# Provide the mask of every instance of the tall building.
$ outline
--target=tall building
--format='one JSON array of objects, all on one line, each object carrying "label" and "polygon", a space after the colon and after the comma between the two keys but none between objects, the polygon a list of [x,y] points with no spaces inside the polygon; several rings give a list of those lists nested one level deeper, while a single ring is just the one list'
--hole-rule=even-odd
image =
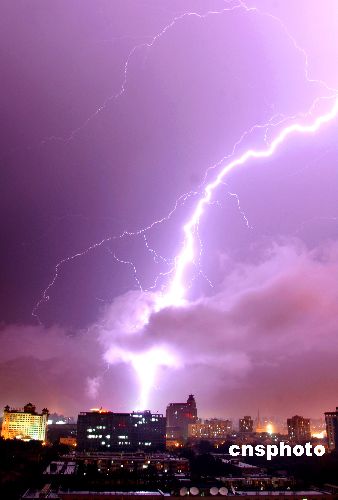
[{"label": "tall building", "polygon": [[188,428],[189,424],[193,424],[197,422],[197,408],[195,399],[193,395],[189,395],[188,399],[186,403],[171,403],[167,406],[166,413],[167,425],[166,432],[167,436],[167,440],[174,440],[185,441],[188,437]]},{"label": "tall building", "polygon": [[4,412],[2,425],[1,436],[6,439],[13,439],[32,440],[45,441],[46,435],[48,416],[48,411],[45,407],[40,414],[36,412],[36,407],[30,403],[28,403],[23,410],[12,409],[8,406],[4,407]]},{"label": "tall building", "polygon": [[304,418],[301,416],[296,415],[291,418],[287,419],[288,436],[291,441],[299,442],[306,441],[310,440],[311,436],[310,425],[310,419]]},{"label": "tall building", "polygon": [[110,411],[98,410],[80,413],[78,417],[77,428],[77,446],[79,450],[94,451],[114,451],[119,450],[124,451],[129,450],[131,451],[140,449],[156,451],[165,449],[166,418],[159,414],[153,414],[149,411],[134,413],[115,413]]},{"label": "tall building", "polygon": [[253,419],[252,420],[251,416],[244,416],[243,418],[239,419],[239,432],[246,433],[252,433],[254,424]]},{"label": "tall building", "polygon": [[330,412],[325,412],[325,417],[327,436],[328,443],[328,447],[330,451],[337,449],[338,449],[338,407],[336,407],[336,411]]},{"label": "tall building", "polygon": [[232,424],[231,420],[225,420],[215,418],[206,420],[204,422],[200,422],[189,424],[189,437],[200,439],[215,440],[226,439],[228,435],[232,433]]}]

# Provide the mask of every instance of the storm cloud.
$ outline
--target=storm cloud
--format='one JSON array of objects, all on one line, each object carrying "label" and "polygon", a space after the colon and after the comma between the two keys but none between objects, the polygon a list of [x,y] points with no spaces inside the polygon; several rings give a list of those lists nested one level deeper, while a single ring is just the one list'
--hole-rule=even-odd
[{"label": "storm cloud", "polygon": [[285,416],[294,411],[315,416],[334,404],[337,380],[335,373],[335,360],[338,355],[337,317],[338,289],[338,245],[333,243],[310,251],[298,240],[278,242],[262,251],[255,264],[233,262],[233,271],[217,288],[212,296],[187,303],[179,308],[169,308],[151,315],[149,323],[142,329],[137,322],[144,307],[154,301],[154,295],[131,292],[117,298],[102,310],[100,320],[86,330],[70,334],[57,327],[46,329],[42,327],[4,326],[0,333],[2,347],[0,373],[3,384],[2,398],[3,403],[14,398],[17,405],[28,397],[38,403],[62,410],[76,411],[97,405],[131,410],[137,401],[137,380],[127,355],[112,356],[112,352],[143,354],[159,346],[175,355],[176,366],[163,366],[159,368],[149,403],[151,408],[163,410],[169,401],[184,397],[189,392],[196,393],[201,414],[209,415],[216,411],[220,414],[237,415],[255,410],[258,406],[267,413]]}]

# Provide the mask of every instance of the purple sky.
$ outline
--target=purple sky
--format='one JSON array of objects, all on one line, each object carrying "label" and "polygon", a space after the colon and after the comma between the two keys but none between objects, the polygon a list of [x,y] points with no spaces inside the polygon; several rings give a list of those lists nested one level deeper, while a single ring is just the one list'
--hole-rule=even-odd
[{"label": "purple sky", "polygon": [[[291,137],[272,159],[247,163],[226,177],[227,184],[218,189],[198,228],[202,244],[200,271],[189,290],[187,305],[153,313],[147,326],[129,334],[153,295],[141,293],[134,273],[145,290],[152,286],[160,273],[165,273],[182,246],[182,226],[190,217],[201,192],[205,171],[231,153],[235,144],[252,126],[299,115],[297,122],[310,123],[307,113],[316,98],[325,97],[313,111],[313,117],[327,110],[338,87],[338,5],[332,0],[326,0],[320,8],[314,0],[277,1],[247,0],[247,8],[235,1],[140,0],[5,0],[0,14],[1,90],[1,200],[0,291],[1,297],[0,403],[21,406],[29,400],[57,411],[73,414],[99,404],[115,410],[134,410],[139,389],[133,368],[126,362],[112,363],[112,351],[117,348],[137,353],[162,345],[179,359],[176,367],[160,367],[149,403],[150,409],[163,411],[169,401],[182,400],[194,392],[202,416],[231,416],[256,413],[259,406],[262,414],[318,416],[338,405],[338,207],[338,119],[327,125],[315,135]],[[282,129],[278,126],[257,128],[243,138],[235,154],[252,147],[262,147]],[[45,301],[37,309],[41,324],[30,313],[55,275],[56,264],[106,239],[102,244],[62,265]],[[169,218],[141,235],[118,237],[123,231],[136,232],[169,215],[181,194],[194,192]],[[171,281],[168,277],[158,279],[155,295]],[[208,170],[207,181],[211,181],[219,167]]]}]

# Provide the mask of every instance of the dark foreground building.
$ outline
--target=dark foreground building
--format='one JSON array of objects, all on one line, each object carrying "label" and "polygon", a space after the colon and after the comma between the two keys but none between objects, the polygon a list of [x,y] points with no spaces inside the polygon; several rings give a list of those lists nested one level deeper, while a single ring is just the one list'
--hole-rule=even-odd
[{"label": "dark foreground building", "polygon": [[253,431],[253,425],[254,423],[252,418],[250,417],[252,416],[244,416],[243,418],[239,419],[239,432],[242,433],[252,433]]},{"label": "dark foreground building", "polygon": [[77,427],[77,448],[81,451],[112,451],[142,450],[161,451],[165,449],[166,418],[159,414],[153,414],[149,411],[134,413],[116,413],[108,411],[94,410],[95,411],[79,413]]},{"label": "dark foreground building", "polygon": [[189,395],[188,399],[186,403],[170,403],[167,407],[166,411],[167,427],[167,439],[172,440],[185,441],[188,437],[189,424],[193,424],[197,422],[197,408],[195,399],[193,395]]},{"label": "dark foreground building", "polygon": [[309,441],[311,438],[310,419],[300,416],[296,415],[291,418],[287,419],[288,435],[290,440],[297,443],[302,442]]},{"label": "dark foreground building", "polygon": [[[55,500],[138,500],[141,498],[148,500],[161,500],[161,498],[172,499],[179,499],[183,496],[188,496],[189,492],[187,488],[182,488],[181,493],[178,492],[173,495],[164,492],[160,490],[154,491],[130,491],[120,492],[116,491],[110,492],[105,491],[101,492],[85,491],[54,491],[49,483],[41,490],[28,490],[21,498],[21,500],[39,500],[43,498],[52,498]],[[238,491],[236,495],[230,493],[226,498],[233,500],[238,499],[240,494],[242,499],[249,500],[259,500],[263,497],[266,500],[305,500],[334,500],[338,499],[336,495],[327,491],[312,490],[308,491],[296,491],[284,490],[282,491]],[[191,488],[195,490],[192,494],[198,499],[203,495],[203,500],[210,500],[221,497],[222,493],[215,498],[215,493],[211,494],[209,490],[201,492],[196,488]]]},{"label": "dark foreground building", "polygon": [[325,418],[327,434],[328,446],[329,450],[332,451],[337,449],[338,451],[338,407],[336,407],[336,411],[329,412],[325,412]]}]

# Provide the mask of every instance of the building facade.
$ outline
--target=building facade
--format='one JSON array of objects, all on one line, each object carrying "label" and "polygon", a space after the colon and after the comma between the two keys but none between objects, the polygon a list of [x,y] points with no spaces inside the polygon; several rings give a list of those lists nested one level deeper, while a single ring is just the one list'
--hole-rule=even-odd
[{"label": "building facade", "polygon": [[170,403],[167,407],[166,412],[167,426],[166,430],[167,440],[180,441],[184,441],[188,439],[189,431],[189,424],[193,424],[197,422],[197,408],[195,399],[193,395],[189,395],[188,399],[186,403]]},{"label": "building facade", "polygon": [[36,407],[29,402],[23,409],[24,410],[12,409],[8,406],[4,407],[4,412],[2,425],[1,436],[6,439],[13,439],[32,440],[45,441],[46,439],[47,424],[48,418],[48,411],[45,407],[40,414],[36,412]]},{"label": "building facade", "polygon": [[338,449],[338,407],[336,407],[336,411],[330,412],[325,412],[326,431],[327,433],[328,449],[331,451]]},{"label": "building facade", "polygon": [[214,418],[208,420],[204,420],[204,422],[197,422],[189,425],[188,433],[190,438],[198,439],[215,440],[219,440],[226,439],[228,435],[232,433],[232,424],[231,420],[226,420]]},{"label": "building facade", "polygon": [[77,447],[79,450],[96,451],[104,451],[121,450],[121,451],[142,449],[156,451],[165,449],[166,418],[160,414],[153,414],[149,411],[134,413],[116,413],[108,411],[98,410],[80,413],[78,417],[77,428]]},{"label": "building facade", "polygon": [[[104,475],[108,475],[122,470],[125,472],[141,472],[149,468],[155,470],[161,474],[187,474],[190,470],[189,460],[185,458],[179,457],[166,453],[148,453],[144,451],[139,451],[135,452],[113,452],[109,453],[105,452],[78,452],[62,457],[65,464],[71,464],[75,462],[85,470],[88,466],[92,465],[96,466],[100,473]],[[59,468],[61,472],[67,470],[67,466],[62,467],[60,460],[58,460]],[[58,473],[54,466],[54,471],[49,468],[46,473]]]},{"label": "building facade", "polygon": [[254,424],[253,419],[252,420],[251,416],[244,416],[243,418],[239,419],[239,432],[244,433],[252,433]]},{"label": "building facade", "polygon": [[297,415],[291,418],[287,419],[288,436],[290,440],[296,442],[308,441],[311,439],[310,420],[301,416]]}]

